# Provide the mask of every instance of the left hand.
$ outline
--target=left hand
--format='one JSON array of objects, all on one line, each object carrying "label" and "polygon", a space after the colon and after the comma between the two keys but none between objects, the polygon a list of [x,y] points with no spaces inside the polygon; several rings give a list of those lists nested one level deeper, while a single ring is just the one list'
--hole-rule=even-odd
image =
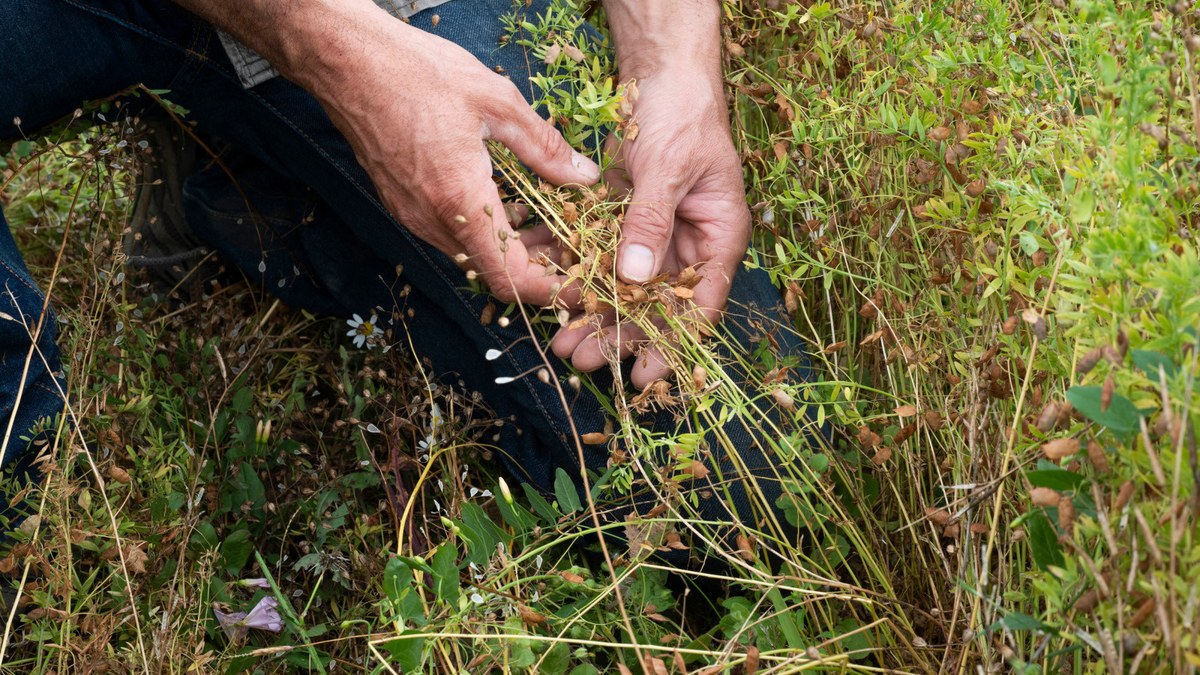
[{"label": "left hand", "polygon": [[[691,265],[704,277],[694,288],[695,307],[711,324],[719,321],[735,274],[746,251],[751,231],[740,162],[732,141],[720,80],[683,68],[660,70],[637,82],[638,96],[633,102],[633,117],[640,130],[635,140],[623,141],[612,135],[606,149],[616,161],[605,177],[613,188],[631,190],[632,198],[625,215],[617,261],[617,275],[627,283],[643,283],[662,273],[674,274]],[[593,325],[561,329],[551,343],[554,353],[586,372],[608,363],[614,353],[622,360],[646,342],[645,333],[629,324],[617,325],[610,312],[599,332]],[[633,385],[641,389],[671,372],[659,346],[651,345],[642,350],[632,374]]]}]

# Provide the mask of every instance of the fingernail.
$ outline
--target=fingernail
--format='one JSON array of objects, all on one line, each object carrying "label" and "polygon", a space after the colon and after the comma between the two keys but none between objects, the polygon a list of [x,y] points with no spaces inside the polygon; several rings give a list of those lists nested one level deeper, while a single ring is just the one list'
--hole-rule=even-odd
[{"label": "fingernail", "polygon": [[631,244],[623,249],[620,256],[620,274],[626,280],[632,282],[644,282],[649,280],[654,271],[654,257],[652,251],[646,246],[639,244]]},{"label": "fingernail", "polygon": [[575,168],[590,181],[594,182],[600,180],[600,170],[597,164],[585,156],[577,152],[572,152],[572,163]]}]

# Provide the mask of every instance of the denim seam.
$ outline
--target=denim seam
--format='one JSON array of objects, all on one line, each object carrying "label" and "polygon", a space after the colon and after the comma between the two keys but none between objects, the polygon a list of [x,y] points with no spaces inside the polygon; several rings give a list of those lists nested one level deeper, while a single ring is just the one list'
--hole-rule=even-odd
[{"label": "denim seam", "polygon": [[24,286],[33,291],[44,304],[45,298],[38,287],[32,284],[21,274],[17,270],[2,259],[0,259],[0,266],[3,266],[10,276],[21,282]]}]

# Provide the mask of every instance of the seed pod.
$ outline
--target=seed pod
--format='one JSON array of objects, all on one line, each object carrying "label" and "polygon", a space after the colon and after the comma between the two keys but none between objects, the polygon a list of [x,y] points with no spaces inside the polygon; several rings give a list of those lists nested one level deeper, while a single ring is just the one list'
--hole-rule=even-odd
[{"label": "seed pod", "polygon": [[1113,365],[1117,367],[1121,366],[1123,362],[1123,358],[1120,352],[1113,345],[1104,345],[1101,349],[1103,357]]},{"label": "seed pod", "polygon": [[519,605],[518,610],[521,620],[525,623],[531,626],[536,626],[544,623],[548,620],[546,616],[523,605]]},{"label": "seed pod", "polygon": [[600,432],[591,432],[583,434],[580,438],[583,443],[589,445],[600,445],[606,443],[610,435]]},{"label": "seed pod", "polygon": [[1043,487],[1035,487],[1030,492],[1031,501],[1035,506],[1046,507],[1056,506],[1059,502],[1060,495],[1057,491],[1051,488]]},{"label": "seed pod", "polygon": [[926,508],[926,517],[934,524],[943,527],[949,523],[951,516],[949,512],[944,509]]},{"label": "seed pod", "polygon": [[129,473],[125,470],[116,466],[111,466],[108,471],[109,478],[119,483],[126,484],[130,483],[132,479]]},{"label": "seed pod", "polygon": [[1058,520],[1060,529],[1063,531],[1063,536],[1069,539],[1073,536],[1073,528],[1075,517],[1075,508],[1071,498],[1064,495],[1058,500]]},{"label": "seed pod", "polygon": [[1099,592],[1095,589],[1090,589],[1081,594],[1073,606],[1075,610],[1084,613],[1091,613],[1098,604],[1100,597]]},{"label": "seed pod", "polygon": [[882,447],[877,450],[871,460],[876,466],[880,466],[886,463],[892,458],[893,452],[891,448],[887,447]]},{"label": "seed pod", "polygon": [[1114,382],[1111,373],[1105,380],[1102,386],[1100,404],[1101,402],[1101,411],[1103,412],[1107,411],[1112,401],[1114,386]]},{"label": "seed pod", "polygon": [[1128,624],[1131,628],[1136,629],[1149,618],[1155,609],[1156,601],[1154,597],[1150,596],[1143,601]]},{"label": "seed pod", "polygon": [[580,63],[585,59],[585,55],[579,48],[572,44],[569,44],[563,47],[563,53],[575,63]]},{"label": "seed pod", "polygon": [[1050,441],[1042,445],[1042,451],[1046,458],[1057,461],[1067,456],[1075,454],[1079,451],[1080,445],[1079,441],[1073,438],[1063,438]]},{"label": "seed pod", "polygon": [[987,187],[987,183],[985,179],[979,178],[967,184],[965,191],[968,196],[972,198],[976,198],[983,194]]},{"label": "seed pod", "polygon": [[793,411],[795,406],[793,398],[788,393],[781,389],[775,389],[772,394],[775,401],[779,406],[789,411]]},{"label": "seed pod", "polygon": [[1006,335],[1012,335],[1015,331],[1018,325],[1019,321],[1018,317],[1015,315],[1010,315],[1005,321],[1002,327],[1002,333]]},{"label": "seed pod", "polygon": [[1049,402],[1043,409],[1039,415],[1035,425],[1038,430],[1044,433],[1050,432],[1057,426],[1060,409],[1060,404],[1053,402]]},{"label": "seed pod", "polygon": [[1087,442],[1087,455],[1096,472],[1102,474],[1108,472],[1108,461],[1103,447],[1096,440],[1092,439]]},{"label": "seed pod", "polygon": [[1068,401],[1061,404],[1057,421],[1057,426],[1062,427],[1070,424],[1071,419],[1075,412],[1074,408]]},{"label": "seed pod", "polygon": [[692,376],[692,380],[694,385],[697,390],[701,390],[705,389],[707,382],[707,373],[706,369],[699,365],[693,367]]},{"label": "seed pod", "polygon": [[1103,347],[1096,347],[1086,353],[1080,359],[1078,365],[1078,371],[1080,375],[1084,375],[1091,371],[1103,356]]},{"label": "seed pod", "polygon": [[1113,508],[1114,511],[1119,512],[1127,505],[1134,491],[1134,485],[1132,480],[1126,480],[1120,487]]}]

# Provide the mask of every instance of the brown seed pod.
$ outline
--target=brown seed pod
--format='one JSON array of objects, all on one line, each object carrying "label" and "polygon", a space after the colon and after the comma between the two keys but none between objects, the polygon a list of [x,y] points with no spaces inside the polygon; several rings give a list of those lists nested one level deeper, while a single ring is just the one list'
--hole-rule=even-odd
[{"label": "brown seed pod", "polygon": [[933,523],[938,526],[943,527],[949,523],[952,515],[945,509],[926,508],[926,517]]},{"label": "brown seed pod", "polygon": [[965,188],[965,193],[972,198],[976,198],[983,194],[987,187],[987,182],[983,177],[969,182]]},{"label": "brown seed pod", "polygon": [[698,460],[693,460],[684,468],[694,479],[702,479],[709,475],[710,471],[704,464],[704,463]]},{"label": "brown seed pod", "polygon": [[942,416],[939,412],[930,410],[926,412],[923,417],[925,423],[928,428],[935,431],[941,429],[943,425],[943,420]]},{"label": "brown seed pod", "polygon": [[745,560],[750,561],[754,560],[755,556],[752,539],[743,534],[738,534],[736,538],[737,554]]},{"label": "brown seed pod", "polygon": [[1145,599],[1138,608],[1129,623],[1130,628],[1136,629],[1150,617],[1154,610],[1156,605],[1155,597],[1151,596]]},{"label": "brown seed pod", "polygon": [[1055,489],[1044,487],[1035,487],[1030,492],[1031,501],[1035,506],[1046,507],[1050,507],[1058,505],[1060,497],[1059,493]]},{"label": "brown seed pod", "polygon": [[1087,455],[1096,472],[1102,474],[1107,473],[1108,469],[1108,461],[1103,447],[1096,440],[1092,439],[1087,442]]},{"label": "brown seed pod", "polygon": [[1051,401],[1044,407],[1039,415],[1035,424],[1036,428],[1043,433],[1047,433],[1054,429],[1057,425],[1060,411],[1060,404],[1056,402]]},{"label": "brown seed pod", "polygon": [[521,620],[528,625],[533,626],[544,624],[547,620],[546,616],[523,605],[518,605],[518,610]]},{"label": "brown seed pod", "polygon": [[1058,518],[1059,526],[1063,533],[1063,536],[1069,539],[1073,536],[1073,528],[1075,517],[1075,508],[1071,498],[1064,495],[1058,500]]},{"label": "brown seed pod", "polygon": [[601,432],[592,432],[581,435],[580,440],[587,445],[600,445],[606,443],[609,439],[611,435]]},{"label": "brown seed pod", "polygon": [[885,446],[878,449],[870,461],[877,466],[881,466],[890,460],[893,456],[893,452],[891,448]]},{"label": "brown seed pod", "polygon": [[880,435],[874,432],[868,427],[864,425],[859,429],[858,440],[867,450],[878,446],[882,440]]},{"label": "brown seed pod", "polygon": [[1132,480],[1126,480],[1119,488],[1115,502],[1113,506],[1113,511],[1120,512],[1128,503],[1134,492],[1134,485]]},{"label": "brown seed pod", "polygon": [[775,389],[772,393],[773,398],[778,405],[788,411],[793,411],[795,407],[794,399],[786,392],[781,389]]},{"label": "brown seed pod", "polygon": [[1020,321],[1016,315],[1010,315],[1005,321],[1002,326],[1002,333],[1006,335],[1013,335]]},{"label": "brown seed pod", "polygon": [[698,364],[693,368],[692,375],[692,382],[697,390],[701,390],[705,389],[707,382],[707,372],[705,368]]},{"label": "brown seed pod", "polygon": [[1114,383],[1111,373],[1105,380],[1102,386],[1100,403],[1102,412],[1107,411],[1112,401],[1114,387]]},{"label": "brown seed pod", "polygon": [[1095,347],[1083,355],[1078,362],[1078,371],[1081,375],[1085,375],[1092,370],[1103,356],[1103,347]]},{"label": "brown seed pod", "polygon": [[1100,593],[1095,589],[1089,589],[1079,596],[1073,606],[1076,611],[1084,613],[1091,613],[1097,605],[1100,599]]},{"label": "brown seed pod", "polygon": [[1052,460],[1056,461],[1068,456],[1076,454],[1079,450],[1080,444],[1078,440],[1073,438],[1062,438],[1049,441],[1042,446],[1042,451],[1046,458]]},{"label": "brown seed pod", "polygon": [[1116,367],[1122,366],[1123,361],[1123,357],[1116,347],[1109,345],[1104,345],[1101,349],[1103,357],[1111,364]]}]

